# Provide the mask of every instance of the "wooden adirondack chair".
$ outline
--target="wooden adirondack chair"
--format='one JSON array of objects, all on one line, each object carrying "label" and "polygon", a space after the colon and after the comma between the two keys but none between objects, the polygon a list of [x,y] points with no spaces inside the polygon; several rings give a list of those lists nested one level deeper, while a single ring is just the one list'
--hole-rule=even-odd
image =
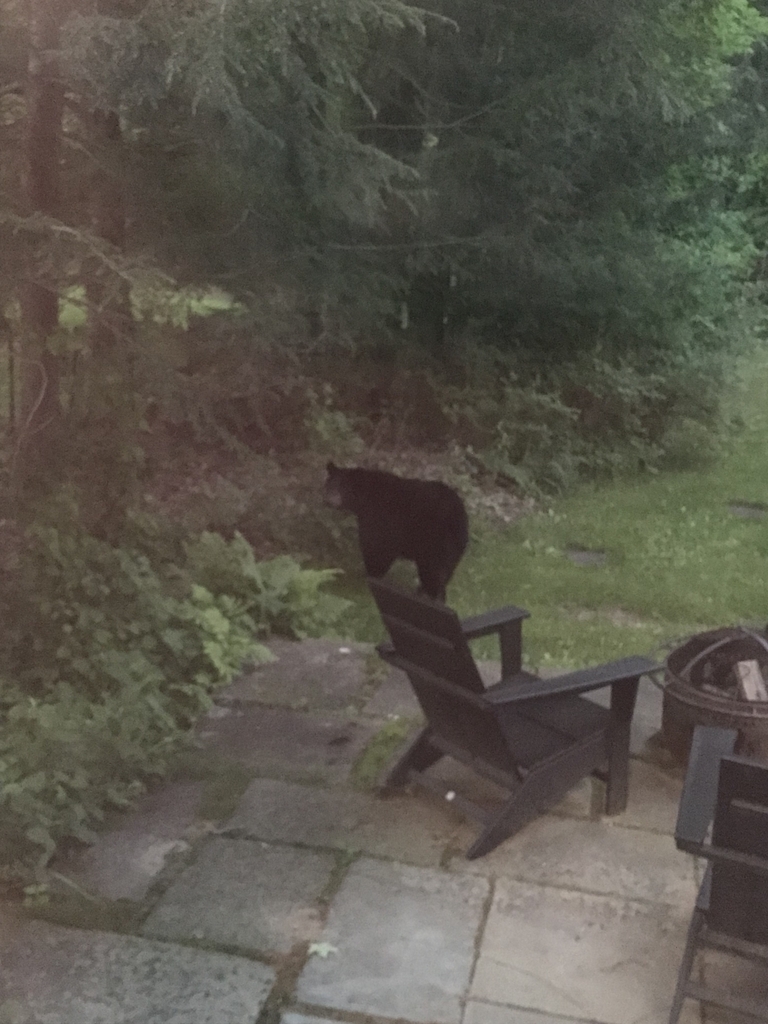
[{"label": "wooden adirondack chair", "polygon": [[[630,725],[640,676],[661,667],[649,659],[637,656],[543,680],[521,668],[522,622],[529,613],[513,605],[462,621],[451,608],[372,578],[370,587],[392,642],[378,647],[382,659],[406,672],[428,722],[392,769],[383,786],[394,788],[412,782],[445,798],[447,787],[428,775],[428,769],[443,756],[451,756],[510,793],[495,814],[457,793],[449,795],[453,806],[480,825],[481,832],[466,854],[469,859],[484,855],[558,800],[584,776],[595,775],[606,783],[606,813],[621,813],[627,802]],[[485,687],[467,641],[493,633],[499,634],[502,660],[502,682]],[[581,694],[611,686],[609,710],[585,698]]]},{"label": "wooden adirondack chair", "polygon": [[[692,917],[669,1021],[676,1024],[686,996],[763,1021],[768,1021],[768,763],[732,755],[738,734],[735,730],[698,726],[695,731],[674,837],[679,848],[709,860]],[[709,947],[765,964],[765,984],[763,998],[715,989],[690,978],[697,950]]]}]

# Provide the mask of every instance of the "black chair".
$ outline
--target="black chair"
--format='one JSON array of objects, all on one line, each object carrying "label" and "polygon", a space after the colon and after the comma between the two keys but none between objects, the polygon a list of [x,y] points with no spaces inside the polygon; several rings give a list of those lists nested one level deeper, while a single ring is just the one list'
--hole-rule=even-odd
[{"label": "black chair", "polygon": [[[768,763],[733,755],[738,733],[734,730],[698,726],[695,730],[674,838],[679,848],[709,860],[690,924],[669,1021],[676,1024],[687,996],[764,1022],[768,1021]],[[718,990],[690,978],[697,951],[704,948],[716,949],[766,965],[766,997],[758,1000],[742,994]]]},{"label": "black chair", "polygon": [[[382,659],[406,673],[428,722],[387,776],[384,787],[401,787],[410,781],[444,798],[448,788],[426,773],[443,756],[449,755],[511,793],[494,814],[458,793],[447,793],[453,807],[480,824],[481,832],[466,854],[469,859],[484,855],[558,800],[584,776],[595,775],[606,783],[606,812],[613,815],[625,809],[627,801],[630,727],[640,675],[660,668],[652,660],[637,656],[544,680],[521,668],[522,622],[529,613],[513,605],[461,621],[452,608],[371,578],[368,582],[392,642],[378,647]],[[493,633],[499,634],[502,659],[502,682],[485,687],[467,641]],[[610,708],[606,709],[580,695],[611,686]]]}]

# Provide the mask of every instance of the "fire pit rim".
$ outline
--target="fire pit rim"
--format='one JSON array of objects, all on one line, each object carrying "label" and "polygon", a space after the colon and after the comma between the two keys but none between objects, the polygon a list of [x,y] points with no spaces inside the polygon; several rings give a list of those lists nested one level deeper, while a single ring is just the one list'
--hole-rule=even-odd
[{"label": "fire pit rim", "polygon": [[[743,636],[750,637],[768,652],[768,641],[754,630],[744,626],[737,625],[703,631],[693,634],[669,652],[665,660],[665,691],[672,685],[679,697],[679,687],[683,690],[683,698],[687,692],[695,694],[696,700],[687,703],[710,703],[715,707],[721,705],[728,709],[736,708],[747,713],[745,717],[761,717],[764,708],[768,710],[768,701],[750,701],[740,700],[724,693],[720,695],[713,694],[698,687],[691,683],[689,678],[692,668],[708,655]],[[713,643],[707,644],[690,659],[681,670],[673,669],[670,665],[670,659],[681,651],[696,638],[718,637]]]},{"label": "fire pit rim", "polygon": [[[707,654],[712,652],[712,638],[720,638],[727,642],[736,641],[747,632],[745,627],[735,626],[703,631],[691,635],[669,652],[665,660],[665,683],[663,687],[662,732],[668,749],[683,760],[687,759],[693,728],[697,725],[712,725],[739,730],[742,749],[764,750],[768,757],[768,701],[746,701],[727,694],[711,693],[696,686],[682,676],[693,659],[689,656],[684,665],[680,666],[680,656],[693,641],[703,641]],[[721,645],[716,643],[714,649],[718,649]]]}]

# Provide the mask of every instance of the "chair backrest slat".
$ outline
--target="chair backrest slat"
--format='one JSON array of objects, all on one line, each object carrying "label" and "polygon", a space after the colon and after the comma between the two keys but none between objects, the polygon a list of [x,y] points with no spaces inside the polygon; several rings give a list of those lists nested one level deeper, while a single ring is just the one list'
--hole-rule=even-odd
[{"label": "chair backrest slat", "polygon": [[768,857],[768,765],[733,756],[726,756],[721,759],[717,802],[713,825],[713,844],[734,849],[739,851]]},{"label": "chair backrest slat", "polygon": [[[713,846],[732,850],[764,859],[768,866],[768,765],[738,757],[727,756],[722,758],[712,835]],[[734,936],[754,942],[768,943],[768,874],[716,860],[713,864],[710,918],[712,927]]]},{"label": "chair backrest slat", "polygon": [[390,614],[396,617],[402,616],[406,608],[408,621],[430,633],[452,640],[463,636],[460,621],[455,611],[447,606],[421,597],[415,594],[409,594],[381,581],[369,578],[368,582],[382,616]]},{"label": "chair backrest slat", "polygon": [[459,640],[433,633],[398,616],[382,612],[382,617],[393,644],[399,656],[474,693],[482,693],[485,689],[466,640],[462,636]]},{"label": "chair backrest slat", "polygon": [[[434,734],[454,746],[482,758],[499,771],[517,775],[517,765],[510,751],[508,740],[502,731],[494,707],[477,699],[485,689],[456,613],[451,609],[415,595],[411,595],[371,579],[369,584],[394,647],[397,665],[407,674],[425,716]],[[451,685],[449,689],[438,684],[441,679]]]}]

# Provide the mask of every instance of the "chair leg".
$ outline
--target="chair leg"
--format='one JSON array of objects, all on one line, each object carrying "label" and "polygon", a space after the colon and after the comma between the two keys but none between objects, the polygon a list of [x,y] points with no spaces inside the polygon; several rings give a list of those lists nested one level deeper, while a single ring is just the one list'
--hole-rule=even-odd
[{"label": "chair leg", "polygon": [[468,859],[473,859],[489,852],[561,799],[569,789],[585,776],[581,762],[566,759],[543,766],[528,773],[495,815],[488,815],[488,823],[466,854]]},{"label": "chair leg", "polygon": [[619,814],[626,809],[628,799],[629,779],[629,756],[631,723],[640,679],[636,679],[633,686],[612,687],[611,702],[611,723],[609,733],[608,771],[605,814],[610,815]]},{"label": "chair leg", "polygon": [[383,783],[382,789],[399,788],[406,784],[411,771],[423,772],[442,757],[443,753],[432,744],[429,738],[430,732],[429,728],[424,728],[409,745],[390,771]]},{"label": "chair leg", "polygon": [[466,858],[470,860],[483,856],[493,850],[505,840],[516,833],[528,823],[540,814],[540,808],[526,801],[522,802],[514,799],[506,803],[503,809],[481,833],[467,851]]},{"label": "chair leg", "polygon": [[467,851],[466,856],[470,860],[485,855],[505,840],[516,833],[532,820],[539,816],[547,802],[547,776],[529,776],[503,805]]},{"label": "chair leg", "polygon": [[677,1024],[678,1019],[686,996],[686,991],[698,944],[698,940],[705,920],[705,913],[696,907],[689,926],[685,948],[681,965],[679,970],[676,988],[670,1013],[668,1024]]}]

